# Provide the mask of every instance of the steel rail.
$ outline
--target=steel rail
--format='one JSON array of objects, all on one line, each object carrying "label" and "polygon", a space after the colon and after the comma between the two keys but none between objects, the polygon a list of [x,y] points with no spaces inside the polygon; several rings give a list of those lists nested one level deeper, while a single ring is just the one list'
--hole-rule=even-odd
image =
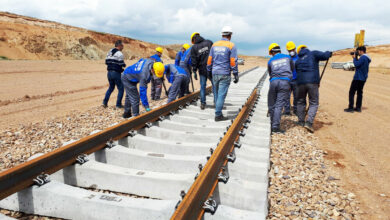
[{"label": "steel rail", "polygon": [[[165,116],[198,99],[200,95],[200,91],[197,91],[179,99],[148,112],[140,115],[108,128],[100,132],[90,135],[70,144],[67,145],[29,161],[23,163],[0,173],[0,201],[12,194],[22,190],[34,184],[33,179],[42,174],[51,174],[59,170],[75,163],[78,156],[85,154],[90,154],[106,147],[109,142],[121,139],[122,138],[128,136],[129,132],[135,130],[142,128],[148,123],[156,121],[162,116]],[[240,77],[257,68],[256,67],[240,73]],[[210,93],[213,87],[209,86],[206,89],[206,93]]]},{"label": "steel rail", "polygon": [[[201,91],[197,91],[186,96],[167,104],[113,126],[106,129],[100,132],[90,135],[79,140],[36,158],[30,161],[25,162],[19,165],[0,173],[0,200],[5,198],[10,195],[34,184],[33,179],[42,174],[51,174],[59,170],[75,163],[78,156],[85,154],[90,154],[106,147],[108,143],[122,138],[128,136],[129,132],[135,130],[145,127],[146,123],[157,121],[161,116],[165,116],[198,99]],[[211,92],[212,88],[209,85],[206,89],[207,93]]]},{"label": "steel rail", "polygon": [[218,175],[221,171],[222,166],[227,163],[227,156],[234,148],[235,141],[239,137],[239,133],[243,126],[258,96],[257,88],[253,90],[253,91],[245,104],[237,116],[221,141],[191,187],[178,206],[171,218],[171,220],[180,220],[201,219],[204,213],[203,204],[213,194],[218,182]]}]

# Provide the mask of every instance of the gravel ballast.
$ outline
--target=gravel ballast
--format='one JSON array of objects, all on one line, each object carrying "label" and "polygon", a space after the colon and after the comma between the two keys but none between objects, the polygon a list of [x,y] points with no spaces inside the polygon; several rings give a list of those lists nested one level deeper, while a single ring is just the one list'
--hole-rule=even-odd
[{"label": "gravel ballast", "polygon": [[295,116],[282,117],[282,129],[286,130],[286,134],[276,134],[272,135],[271,153],[271,165],[269,173],[270,184],[268,192],[269,206],[269,214],[267,219],[361,219],[360,215],[362,212],[359,207],[354,194],[343,190],[337,183],[338,178],[331,176],[328,168],[329,164],[323,159],[327,152],[320,149],[318,138],[314,134],[310,133],[302,127],[295,124],[296,118]]},{"label": "gravel ballast", "polygon": [[[286,130],[285,134],[272,135],[271,156],[271,165],[269,173],[270,182],[268,198],[269,202],[269,212],[268,219],[361,219],[360,215],[362,212],[359,207],[359,203],[356,199],[354,194],[343,190],[338,184],[338,178],[330,175],[328,167],[331,166],[323,158],[328,152],[321,150],[317,137],[295,124],[296,116],[282,117],[282,128]],[[117,109],[113,107],[105,108],[98,106],[84,112],[75,111],[65,117],[52,118],[43,122],[6,129],[0,133],[0,172],[24,162],[33,155],[39,153],[47,153],[62,146],[66,142],[79,139],[88,135],[93,131],[106,129],[113,124],[125,121],[122,117],[123,109]],[[152,103],[153,108],[164,104],[167,100]],[[14,212],[4,210],[0,211],[5,214],[19,216]]]}]

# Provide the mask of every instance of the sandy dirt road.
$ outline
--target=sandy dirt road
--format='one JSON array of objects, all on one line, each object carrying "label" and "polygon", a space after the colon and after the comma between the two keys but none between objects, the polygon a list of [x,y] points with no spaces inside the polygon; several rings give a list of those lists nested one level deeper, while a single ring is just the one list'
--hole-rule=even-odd
[{"label": "sandy dirt road", "polygon": [[339,176],[341,185],[351,191],[355,193],[362,204],[367,219],[390,219],[390,132],[390,75],[388,69],[381,69],[371,68],[368,79],[364,87],[362,113],[346,113],[342,110],[348,106],[348,95],[349,87],[353,77],[354,72],[350,71],[336,70],[328,69],[325,74],[320,89],[320,112],[315,122],[316,134],[319,138],[321,143],[321,147],[328,152],[327,158],[333,165],[332,169],[336,176]]},{"label": "sandy dirt road", "polygon": [[[82,112],[96,105],[101,105],[105,93],[108,87],[106,67],[103,60],[96,61],[80,60],[63,60],[61,61],[0,61],[0,103],[0,129],[3,129],[21,124],[38,122],[53,117],[64,116],[68,113],[74,110],[78,110]],[[240,71],[262,64],[255,59],[247,59],[245,66],[239,66]],[[116,102],[117,90],[115,89],[110,98],[109,105],[115,105]],[[127,65],[131,65],[136,60],[126,60]],[[199,82],[194,82],[195,90],[199,89]],[[174,63],[171,59],[165,63]],[[170,84],[166,82],[168,89]],[[148,86],[150,95],[150,83]],[[165,97],[164,91],[162,96]]]}]

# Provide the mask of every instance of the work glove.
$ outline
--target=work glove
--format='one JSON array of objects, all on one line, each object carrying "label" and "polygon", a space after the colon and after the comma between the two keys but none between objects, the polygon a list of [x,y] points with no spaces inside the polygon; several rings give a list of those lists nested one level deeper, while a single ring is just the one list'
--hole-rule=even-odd
[{"label": "work glove", "polygon": [[198,80],[198,78],[196,72],[194,72],[193,75],[194,75],[194,79],[197,80]]},{"label": "work glove", "polygon": [[239,79],[238,75],[234,75],[234,81],[233,81],[235,84],[238,83]]},{"label": "work glove", "polygon": [[146,109],[146,112],[152,111],[151,110],[148,106]]}]

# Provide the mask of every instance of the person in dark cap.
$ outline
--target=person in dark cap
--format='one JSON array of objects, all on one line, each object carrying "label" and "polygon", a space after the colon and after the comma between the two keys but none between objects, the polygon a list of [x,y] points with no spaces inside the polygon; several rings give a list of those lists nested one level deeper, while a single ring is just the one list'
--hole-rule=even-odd
[{"label": "person in dark cap", "polygon": [[109,88],[106,92],[105,97],[103,101],[103,107],[105,107],[106,109],[111,94],[117,85],[118,93],[116,105],[117,108],[123,108],[122,104],[122,100],[124,91],[124,88],[121,79],[121,74],[126,66],[124,62],[124,57],[122,51],[124,47],[122,41],[118,39],[115,43],[115,47],[110,50],[107,55],[106,58],[105,62],[107,66],[107,72],[108,70],[107,76],[109,84]]}]

